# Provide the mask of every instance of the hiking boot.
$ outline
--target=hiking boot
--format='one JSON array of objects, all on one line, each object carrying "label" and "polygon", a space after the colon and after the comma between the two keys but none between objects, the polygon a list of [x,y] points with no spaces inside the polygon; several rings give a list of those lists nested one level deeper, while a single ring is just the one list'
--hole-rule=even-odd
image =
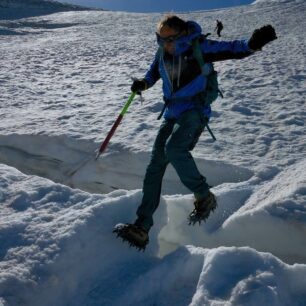
[{"label": "hiking boot", "polygon": [[135,247],[139,250],[145,250],[146,246],[149,242],[149,239],[148,232],[142,228],[134,224],[125,224],[119,223],[114,227],[113,232],[117,234],[117,237],[121,237],[123,241],[128,241],[129,245]]},{"label": "hiking boot", "polygon": [[213,193],[209,192],[206,198],[199,200],[195,200],[194,204],[195,208],[194,209],[190,214],[188,219],[189,223],[189,225],[193,225],[198,222],[199,222],[200,225],[202,220],[204,223],[209,216],[211,212],[215,210],[217,206],[217,202],[215,197]]}]

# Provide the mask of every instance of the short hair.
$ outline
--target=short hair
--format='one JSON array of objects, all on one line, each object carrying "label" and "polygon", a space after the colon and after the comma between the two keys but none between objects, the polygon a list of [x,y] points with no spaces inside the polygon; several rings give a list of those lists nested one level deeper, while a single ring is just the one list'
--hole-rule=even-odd
[{"label": "short hair", "polygon": [[187,22],[175,15],[167,15],[158,23],[157,27],[157,31],[160,32],[161,28],[165,26],[167,26],[174,30],[178,32],[182,32],[186,30],[187,30]]}]

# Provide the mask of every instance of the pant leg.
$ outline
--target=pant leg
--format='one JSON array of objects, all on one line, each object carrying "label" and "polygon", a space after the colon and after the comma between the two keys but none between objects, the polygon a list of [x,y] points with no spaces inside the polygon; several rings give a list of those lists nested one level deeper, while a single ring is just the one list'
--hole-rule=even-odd
[{"label": "pant leg", "polygon": [[206,120],[201,111],[194,109],[182,114],[175,124],[171,135],[166,145],[166,156],[175,169],[181,181],[190,191],[194,193],[197,198],[203,198],[207,196],[209,188],[205,178],[200,173],[190,152],[193,149],[205,127]]},{"label": "pant leg", "polygon": [[159,204],[160,200],[162,181],[165,171],[169,162],[168,161],[165,154],[165,145],[168,138],[171,134],[174,126],[174,121],[166,120],[162,124],[157,135],[156,139],[154,143],[150,162],[147,168],[143,184],[143,196],[141,204],[137,210],[137,215],[138,217],[135,223],[140,226],[147,230],[151,228],[153,224],[153,215]]}]

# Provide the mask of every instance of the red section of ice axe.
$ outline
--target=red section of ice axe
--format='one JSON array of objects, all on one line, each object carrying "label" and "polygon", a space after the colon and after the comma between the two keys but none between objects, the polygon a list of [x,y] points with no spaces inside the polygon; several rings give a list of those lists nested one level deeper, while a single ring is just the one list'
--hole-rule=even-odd
[{"label": "red section of ice axe", "polygon": [[105,139],[101,145],[99,150],[97,154],[96,155],[96,159],[98,159],[100,155],[104,152],[109,142],[118,126],[123,118],[123,117],[127,111],[136,94],[136,92],[132,92],[132,93],[124,106],[121,112],[117,118],[108,134]]}]

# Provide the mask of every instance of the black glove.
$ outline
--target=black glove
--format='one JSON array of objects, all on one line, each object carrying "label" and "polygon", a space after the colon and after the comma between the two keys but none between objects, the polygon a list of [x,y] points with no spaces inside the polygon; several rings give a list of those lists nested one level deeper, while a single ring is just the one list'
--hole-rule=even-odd
[{"label": "black glove", "polygon": [[260,50],[263,46],[272,41],[276,39],[277,39],[276,32],[275,34],[275,30],[271,25],[267,25],[260,28],[261,29],[256,29],[253,33],[248,43],[249,48],[255,51],[256,50]]},{"label": "black glove", "polygon": [[148,85],[147,87],[147,83],[146,81],[142,79],[142,80],[135,79],[133,82],[132,87],[131,85],[131,90],[132,92],[136,92],[138,93],[142,91],[147,89]]}]

